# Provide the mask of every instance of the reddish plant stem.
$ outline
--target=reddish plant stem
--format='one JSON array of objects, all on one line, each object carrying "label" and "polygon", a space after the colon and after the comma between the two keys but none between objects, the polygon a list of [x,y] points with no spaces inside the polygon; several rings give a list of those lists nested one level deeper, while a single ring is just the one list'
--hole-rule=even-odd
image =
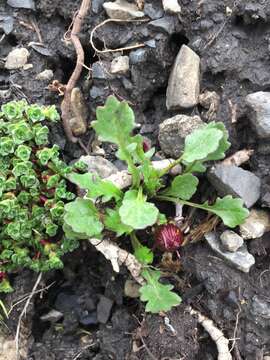
[{"label": "reddish plant stem", "polygon": [[67,137],[70,141],[74,143],[78,142],[78,138],[73,135],[69,122],[71,111],[71,94],[72,90],[75,86],[81,74],[84,62],[84,51],[79,38],[78,35],[80,32],[83,21],[90,7],[91,0],[82,0],[81,5],[79,11],[75,16],[70,36],[70,38],[76,51],[77,59],[75,68],[67,84],[65,89],[64,98],[61,104],[61,109],[63,126]]}]

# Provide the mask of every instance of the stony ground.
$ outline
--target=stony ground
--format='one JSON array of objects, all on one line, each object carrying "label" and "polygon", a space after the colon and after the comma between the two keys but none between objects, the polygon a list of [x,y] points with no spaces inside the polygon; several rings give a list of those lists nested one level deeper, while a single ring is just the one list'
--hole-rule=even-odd
[{"label": "stony ground", "polygon": [[[177,1],[153,0],[113,4],[105,0],[92,0],[91,12],[87,15],[80,36],[85,52],[85,66],[79,84],[81,92],[74,93],[74,128],[92,153],[101,155],[90,159],[94,166],[102,169],[104,175],[124,166],[114,158],[114,148],[107,146],[101,149],[90,129],[86,131],[81,125],[94,119],[96,106],[103,104],[109,93],[128,101],[135,110],[139,132],[148,138],[158,150],[158,157],[179,155],[185,136],[203,122],[218,120],[224,122],[229,132],[232,145],[229,155],[244,149],[253,150],[241,166],[217,164],[202,181],[198,201],[204,201],[216,193],[240,196],[251,210],[251,216],[246,224],[232,233],[221,227],[201,241],[185,247],[182,252],[182,268],[176,275],[174,285],[183,296],[183,305],[167,314],[176,333],[173,337],[161,316],[144,315],[143,305],[135,298],[137,289],[127,290],[128,275],[124,269],[116,276],[107,262],[86,245],[65,259],[65,271],[48,274],[44,277],[42,285],[50,288],[37,296],[29,308],[22,330],[22,343],[24,358],[56,360],[91,359],[97,360],[176,359],[217,359],[216,345],[186,310],[188,303],[211,318],[230,340],[232,358],[238,360],[270,360],[269,235],[270,179],[269,175],[270,143],[270,2],[266,0],[181,0]],[[30,102],[61,104],[59,92],[49,91],[48,86],[54,79],[65,85],[72,72],[76,61],[74,49],[64,36],[80,3],[80,0],[0,0],[0,103],[15,99],[25,98]],[[7,323],[8,329],[3,326],[0,360],[13,360],[14,356],[12,340],[23,302],[13,310]],[[36,279],[32,273],[24,272],[13,277],[15,292],[4,299],[7,304],[14,304],[31,290]],[[51,141],[60,145],[66,160],[70,161],[85,154],[82,149],[66,140],[61,124],[52,128]],[[118,22],[110,21],[95,29],[104,20],[118,17],[137,21]],[[130,49],[121,51],[107,51],[126,47]],[[101,156],[110,161],[105,163]]]}]

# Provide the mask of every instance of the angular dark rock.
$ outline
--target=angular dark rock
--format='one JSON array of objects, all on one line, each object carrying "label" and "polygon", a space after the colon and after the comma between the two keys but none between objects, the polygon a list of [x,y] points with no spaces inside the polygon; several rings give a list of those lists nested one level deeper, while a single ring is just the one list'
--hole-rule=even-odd
[{"label": "angular dark rock", "polygon": [[100,298],[100,300],[97,306],[97,318],[99,323],[106,324],[109,319],[113,305],[113,301],[110,299],[102,295]]}]

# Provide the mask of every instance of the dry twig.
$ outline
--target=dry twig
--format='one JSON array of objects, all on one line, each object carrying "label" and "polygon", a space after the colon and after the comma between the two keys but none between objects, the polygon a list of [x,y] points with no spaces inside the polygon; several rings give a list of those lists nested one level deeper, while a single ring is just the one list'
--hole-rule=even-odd
[{"label": "dry twig", "polygon": [[17,326],[15,339],[16,351],[16,356],[18,360],[19,360],[20,355],[19,352],[19,345],[20,331],[22,319],[25,314],[26,314],[27,310],[28,307],[33,297],[36,292],[36,290],[42,278],[42,273],[39,273],[38,277],[30,294],[19,317],[19,318]]},{"label": "dry twig", "polygon": [[70,38],[76,51],[77,59],[76,65],[74,70],[67,84],[65,89],[64,98],[61,104],[61,109],[63,125],[66,135],[70,141],[74,143],[78,142],[78,138],[73,135],[69,122],[71,111],[71,94],[72,90],[75,86],[81,74],[84,62],[84,51],[79,38],[78,35],[80,32],[82,23],[90,7],[91,0],[82,0],[80,8],[74,19],[72,29],[70,33]]},{"label": "dry twig", "polygon": [[150,20],[146,19],[128,20],[114,19],[107,19],[93,28],[90,35],[90,44],[97,54],[101,54],[113,52],[118,52],[135,49],[138,48],[143,47],[146,45],[142,43],[141,43],[130,46],[124,47],[122,48],[112,49],[98,50],[94,44],[93,39],[93,37],[96,31],[103,26],[108,23],[113,22],[123,23],[132,22],[144,22],[148,21]]},{"label": "dry twig", "polygon": [[251,150],[245,149],[238,151],[231,156],[227,158],[220,163],[223,165],[232,165],[239,166],[248,161],[253,154],[254,152],[254,150],[250,149]]}]

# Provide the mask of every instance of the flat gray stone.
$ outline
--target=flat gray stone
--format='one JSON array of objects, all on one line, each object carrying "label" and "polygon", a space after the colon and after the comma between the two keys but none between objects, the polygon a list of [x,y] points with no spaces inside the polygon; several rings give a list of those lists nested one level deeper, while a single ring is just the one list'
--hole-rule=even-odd
[{"label": "flat gray stone", "polygon": [[205,124],[198,116],[177,115],[173,117],[165,120],[159,126],[159,133],[158,137],[160,145],[162,150],[165,154],[174,158],[178,158],[184,148],[184,144],[186,136],[190,134],[194,130],[199,128]]},{"label": "flat gray stone", "polygon": [[100,156],[95,156],[88,155],[84,156],[81,156],[79,160],[82,161],[88,165],[88,172],[94,173],[98,174],[101,178],[105,178],[110,176],[110,175],[114,174],[119,171],[118,170],[116,166],[114,165],[109,161]]},{"label": "flat gray stone", "polygon": [[37,73],[36,79],[42,81],[48,81],[48,82],[52,80],[54,76],[54,74],[52,70],[50,69],[45,69],[45,70],[41,72],[38,75]]},{"label": "flat gray stone", "polygon": [[152,21],[148,24],[149,28],[150,28],[156,31],[171,35],[175,32],[176,25],[175,27],[175,18],[172,16],[166,16],[159,19]]},{"label": "flat gray stone", "polygon": [[25,48],[17,48],[13,50],[8,54],[5,64],[5,68],[9,70],[23,68],[27,61],[30,54],[28,50]]},{"label": "flat gray stone", "polygon": [[251,122],[259,138],[270,139],[270,92],[258,91],[260,92],[253,93],[246,96],[246,102],[248,106],[251,111],[248,113]]},{"label": "flat gray stone", "polygon": [[189,108],[195,106],[198,102],[200,90],[200,57],[192,50],[186,45],[182,45],[182,46],[177,56],[170,75],[167,89],[166,98],[166,105],[168,110],[175,110],[183,108]]},{"label": "flat gray stone", "polygon": [[113,19],[117,19],[126,20],[144,17],[144,12],[138,10],[137,6],[133,3],[130,3],[124,0],[117,0],[114,2],[107,2],[103,4],[103,8],[104,8],[108,16]]},{"label": "flat gray stone", "polygon": [[47,313],[41,316],[40,319],[43,321],[48,321],[52,323],[54,323],[61,319],[63,317],[63,313],[57,310],[53,309]]},{"label": "flat gray stone", "polygon": [[207,242],[213,251],[215,252],[234,267],[239,270],[245,273],[248,273],[251,267],[251,266],[255,264],[255,259],[248,251],[245,245],[242,246],[239,250],[235,252],[224,251],[221,243],[219,239],[214,232],[209,232],[211,233],[205,234],[205,238]]},{"label": "flat gray stone", "polygon": [[102,295],[97,306],[97,319],[99,323],[106,324],[109,319],[111,312],[112,307],[113,305],[113,301],[110,299]]},{"label": "flat gray stone", "polygon": [[214,167],[212,167],[208,173],[208,178],[211,183],[215,188],[221,196],[230,195],[242,198],[246,206],[249,208],[256,203],[260,196],[260,192],[261,182],[259,178],[251,172],[243,169],[239,167],[232,165],[223,165],[221,164]]},{"label": "flat gray stone", "polygon": [[10,6],[16,8],[21,8],[35,10],[35,2],[32,0],[8,0],[7,3]]},{"label": "flat gray stone", "polygon": [[243,247],[244,242],[241,236],[238,235],[238,234],[231,230],[226,230],[221,234],[220,239],[223,246],[224,250],[232,252],[236,252],[242,245]]},{"label": "flat gray stone", "polygon": [[[254,316],[267,320],[270,320],[270,301],[268,301],[264,298],[260,298],[259,296],[255,295],[252,299],[251,312]],[[269,325],[269,321],[268,322],[268,327]]]},{"label": "flat gray stone", "polygon": [[267,211],[255,209],[252,209],[248,217],[243,224],[240,225],[240,232],[242,237],[247,240],[250,239],[254,239],[262,237],[265,233],[270,231],[270,213]]}]

